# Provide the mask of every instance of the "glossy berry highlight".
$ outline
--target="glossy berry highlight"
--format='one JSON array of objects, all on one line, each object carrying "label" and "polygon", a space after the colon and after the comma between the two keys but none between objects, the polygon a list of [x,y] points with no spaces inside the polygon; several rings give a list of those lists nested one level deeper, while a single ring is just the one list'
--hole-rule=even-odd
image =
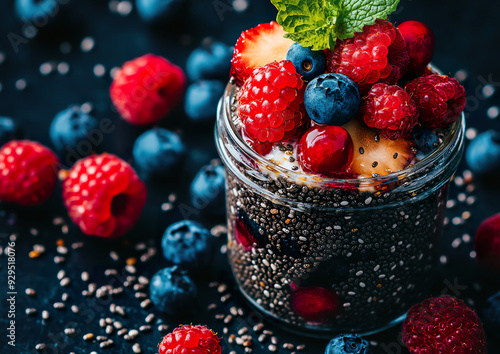
[{"label": "glossy berry highlight", "polygon": [[424,23],[417,21],[407,21],[400,24],[397,28],[401,33],[405,41],[407,50],[410,58],[408,68],[409,72],[417,75],[422,73],[431,61],[435,50],[435,36],[431,29]]}]

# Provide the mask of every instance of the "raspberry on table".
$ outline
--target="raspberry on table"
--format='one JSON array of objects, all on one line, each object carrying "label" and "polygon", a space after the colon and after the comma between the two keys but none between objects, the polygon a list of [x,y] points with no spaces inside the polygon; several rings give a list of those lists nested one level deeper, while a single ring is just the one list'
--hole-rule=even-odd
[{"label": "raspberry on table", "polygon": [[181,68],[171,63],[165,58],[151,54],[147,54],[125,63],[116,75],[110,88],[110,95],[113,103],[122,117],[127,121],[133,124],[142,125],[152,124],[158,121],[170,112],[179,102],[182,97],[184,91],[186,80],[185,76]]},{"label": "raspberry on table", "polygon": [[100,155],[95,155],[79,160],[68,173],[63,183],[63,198],[70,217],[80,228],[85,234],[103,237],[117,237],[122,235],[135,224],[146,201],[146,187],[129,164],[113,155],[105,153]]},{"label": "raspberry on table", "polygon": [[159,346],[159,354],[191,353],[208,354],[221,354],[222,350],[220,345],[218,336],[211,330],[208,327],[200,325],[195,326],[191,325],[183,325],[173,330],[173,332],[166,335],[163,339]]},{"label": "raspberry on table", "polygon": [[303,83],[292,62],[284,60],[278,63],[274,62],[254,70],[243,86],[240,93],[238,113],[249,136],[262,142],[274,142],[287,140],[294,136],[298,129],[306,125],[307,118],[301,108],[304,98]]},{"label": "raspberry on table", "polygon": [[333,51],[327,50],[328,68],[327,72],[334,72],[346,75],[357,83],[361,95],[366,94],[374,84],[379,82],[390,84],[395,84],[406,73],[409,60],[409,55],[407,51],[405,42],[401,34],[390,22],[381,19],[377,19],[375,24],[364,27],[363,32],[357,33],[355,37],[346,39],[344,41],[338,42]]},{"label": "raspberry on table", "polygon": [[434,74],[417,78],[406,85],[405,89],[416,103],[419,110],[419,122],[424,128],[429,129],[442,128],[457,120],[465,107],[466,101],[466,95],[465,90],[456,79],[441,75]]},{"label": "raspberry on table", "polygon": [[421,303],[413,306],[408,313],[403,326],[402,340],[411,353],[421,354],[428,353],[486,353],[486,341],[482,323],[475,312],[471,309],[461,300],[448,295],[442,295],[442,296],[425,300]]},{"label": "raspberry on table", "polygon": [[59,161],[55,154],[48,148],[36,142],[25,140],[12,140],[4,145],[0,150],[0,201],[8,202],[26,206],[37,205],[43,203],[52,195],[58,179]]},{"label": "raspberry on table", "polygon": [[410,133],[418,121],[418,110],[416,104],[411,99],[410,95],[403,89],[396,85],[390,85],[379,83],[373,86],[364,100],[360,108],[360,113],[366,125],[373,128],[379,129],[384,136],[389,139],[395,140],[406,134]]}]

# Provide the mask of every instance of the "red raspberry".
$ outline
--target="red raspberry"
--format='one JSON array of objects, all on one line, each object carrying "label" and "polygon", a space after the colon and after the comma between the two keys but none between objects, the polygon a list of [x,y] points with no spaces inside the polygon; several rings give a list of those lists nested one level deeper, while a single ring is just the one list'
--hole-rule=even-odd
[{"label": "red raspberry", "polygon": [[291,300],[293,309],[296,314],[309,322],[316,323],[324,323],[334,318],[340,311],[340,303],[336,293],[333,290],[321,287],[300,287],[296,284],[292,282],[291,285],[292,293]]},{"label": "red raspberry", "polygon": [[485,335],[482,324],[475,312],[468,307],[462,300],[446,295],[428,299],[419,304],[415,305],[411,308],[403,325],[403,332],[402,336],[403,342],[407,347],[411,353],[419,354],[440,353],[486,353],[486,342]]},{"label": "red raspberry", "polygon": [[486,219],[482,222],[475,235],[474,244],[477,254],[477,258],[480,263],[486,267],[500,272],[500,213]]},{"label": "red raspberry", "polygon": [[259,140],[250,138],[244,129],[242,132],[242,136],[244,140],[247,144],[249,146],[256,152],[262,156],[266,155],[272,151],[273,144],[269,142],[260,142]]},{"label": "red raspberry", "polygon": [[19,141],[13,140],[4,145],[0,150],[0,201],[15,203],[25,206],[35,205],[40,204],[48,199],[53,192],[58,179],[59,161],[55,154],[48,148],[36,142],[25,140]]},{"label": "red raspberry", "polygon": [[284,60],[278,63],[274,62],[254,70],[243,86],[240,93],[238,113],[249,136],[262,142],[274,142],[287,140],[294,136],[297,130],[306,124],[307,117],[302,113],[301,106],[303,102],[303,82],[297,73],[292,62]]},{"label": "red raspberry", "polygon": [[364,100],[360,108],[359,112],[365,123],[370,127],[380,129],[382,134],[388,139],[395,140],[410,132],[418,122],[418,109],[408,93],[398,86],[380,83],[373,86]]},{"label": "red raspberry", "polygon": [[173,109],[182,97],[186,81],[185,76],[181,68],[171,63],[164,58],[150,54],[145,55],[125,63],[122,68],[118,71],[110,88],[110,95],[112,100],[118,111],[124,119],[133,124],[142,125],[153,124],[162,118]]},{"label": "red raspberry", "polygon": [[146,201],[146,188],[130,165],[113,155],[104,153],[100,155],[93,155],[78,161],[68,173],[63,185],[63,199],[71,218],[81,229],[85,234],[103,237],[116,237],[122,235],[135,224]]},{"label": "red raspberry", "polygon": [[456,121],[464,109],[466,102],[466,97],[465,90],[456,79],[434,74],[417,78],[406,85],[405,89],[416,103],[419,110],[419,122],[424,128],[429,129],[442,128]]},{"label": "red raspberry", "polygon": [[197,325],[198,326],[185,325],[174,329],[172,333],[167,334],[163,339],[159,346],[159,354],[189,354],[193,353],[200,354],[219,354],[222,352],[218,336],[205,326]]},{"label": "red raspberry", "polygon": [[361,95],[366,94],[374,83],[378,82],[390,84],[395,84],[406,73],[409,60],[409,56],[407,51],[405,42],[401,34],[390,22],[378,18],[374,24],[370,26],[365,26],[362,33],[357,33],[355,37],[346,39],[342,42],[338,42],[333,51],[327,51],[328,67],[328,71],[344,74],[357,83]]}]

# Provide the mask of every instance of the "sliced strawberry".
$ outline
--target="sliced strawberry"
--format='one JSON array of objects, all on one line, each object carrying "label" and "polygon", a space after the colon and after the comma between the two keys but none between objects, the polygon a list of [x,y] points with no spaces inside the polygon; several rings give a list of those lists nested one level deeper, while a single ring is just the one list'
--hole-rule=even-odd
[{"label": "sliced strawberry", "polygon": [[261,24],[254,28],[244,31],[236,43],[232,60],[231,76],[234,77],[238,84],[242,85],[255,68],[263,66],[272,62],[285,60],[287,52],[290,47],[294,42],[290,39],[284,38],[285,32],[280,24],[274,21]]},{"label": "sliced strawberry", "polygon": [[403,169],[411,163],[415,155],[412,149],[414,143],[402,137],[396,140],[390,140],[381,135],[378,130],[370,128],[357,118],[355,118],[343,126],[349,133],[352,139],[354,146],[354,154],[351,166],[353,172],[364,178],[370,178],[376,176],[383,176]]}]

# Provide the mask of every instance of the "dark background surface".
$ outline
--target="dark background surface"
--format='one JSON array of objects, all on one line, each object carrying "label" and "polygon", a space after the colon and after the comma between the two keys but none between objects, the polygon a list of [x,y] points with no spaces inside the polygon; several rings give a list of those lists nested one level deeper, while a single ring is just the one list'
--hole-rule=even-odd
[{"label": "dark background surface", "polygon": [[[89,271],[91,280],[101,286],[113,281],[103,275],[105,269],[112,268],[122,273],[125,259],[142,254],[132,247],[140,241],[158,247],[163,230],[172,222],[188,217],[199,220],[209,227],[225,221],[209,216],[204,209],[190,216],[183,213],[189,205],[188,185],[199,167],[217,157],[211,128],[196,129],[190,126],[180,107],[160,124],[180,132],[189,148],[189,155],[175,179],[161,183],[148,183],[148,202],[136,227],[125,237],[112,241],[83,236],[68,219],[58,189],[50,202],[40,208],[25,210],[0,205],[0,245],[4,247],[10,234],[17,234],[16,250],[17,274],[17,336],[15,349],[6,346],[6,256],[0,256],[0,348],[7,352],[30,353],[38,342],[46,343],[52,353],[131,352],[132,344],[115,335],[109,336],[116,342],[111,349],[100,349],[96,342],[86,343],[81,339],[84,333],[105,334],[97,322],[100,317],[118,318],[127,329],[138,328],[153,309],[142,310],[131,288],[120,297],[98,301],[82,297],[81,292],[85,285],[80,279],[80,272]],[[12,1],[0,1],[0,51],[7,57],[0,67],[0,116],[10,116],[20,121],[25,137],[52,147],[48,135],[49,125],[54,115],[71,104],[91,103],[94,109],[92,113],[98,119],[111,118],[116,129],[104,137],[101,148],[130,161],[133,140],[143,131],[125,123],[112,108],[108,93],[111,78],[108,71],[126,61],[149,52],[161,55],[184,68],[188,54],[208,35],[232,45],[243,30],[275,18],[275,10],[267,0],[250,0],[246,12],[226,11],[220,18],[215,9],[217,5],[225,8],[231,1],[189,0],[177,21],[161,29],[151,29],[139,20],[135,11],[126,17],[110,12],[107,1],[87,0],[71,0],[62,10],[57,22],[41,28],[37,37],[20,44],[17,53],[7,38],[10,32],[22,36],[24,24],[15,18]],[[468,126],[481,131],[500,126],[500,119],[487,119],[486,112],[489,107],[500,104],[498,93],[486,98],[482,93],[485,85],[498,90],[500,83],[499,49],[500,41],[500,3],[492,1],[403,1],[391,20],[397,23],[411,19],[426,22],[434,31],[438,40],[434,64],[450,75],[465,69],[469,78],[464,82],[468,96],[466,111]],[[450,219],[468,210],[473,216],[462,225],[445,226],[441,253],[447,256],[447,264],[440,265],[434,293],[446,292],[463,298],[481,314],[485,299],[500,289],[499,277],[481,270],[469,256],[473,244],[462,243],[457,249],[451,246],[452,241],[466,233],[473,235],[481,221],[500,210],[500,189],[497,183],[476,178],[474,195],[478,201],[472,206],[461,203],[446,213]],[[156,314],[172,329],[180,323],[205,323],[223,336],[223,352],[243,352],[242,347],[228,345],[223,323],[213,318],[217,314],[227,314],[230,306],[241,306],[247,314],[232,321],[228,333],[234,333],[243,326],[252,326],[259,319],[233,289],[225,256],[218,253],[211,269],[196,278],[201,292],[191,311],[177,318]],[[307,353],[322,353],[327,341],[310,339],[284,333],[271,323],[265,327],[274,332],[280,343],[307,344]],[[387,353],[406,352],[397,342],[399,327],[367,338],[372,341],[376,352]],[[145,353],[155,353],[162,336],[154,325],[150,334],[141,334],[137,340]],[[69,74],[41,76],[39,66],[48,61],[69,63]],[[166,264],[159,254],[147,263],[137,262],[138,273],[149,277]],[[211,281],[225,281],[233,297],[223,305],[217,290],[206,285]],[[64,264],[54,264],[53,258],[56,254],[56,239],[64,239],[70,250]],[[60,287],[56,275],[59,269],[65,269],[72,282],[69,288]],[[81,53],[80,44],[85,36],[94,37],[95,47],[90,53]],[[48,251],[37,259],[27,258],[34,244],[44,244]],[[160,208],[172,192],[177,195],[174,210],[164,212]],[[69,294],[66,310],[58,311],[52,307],[65,291]],[[128,315],[124,317],[109,312],[110,302],[125,306]],[[69,234],[63,235],[60,226],[53,225],[53,218],[61,216],[69,226]],[[500,353],[500,342],[488,333],[490,353]],[[93,75],[93,66],[103,64],[107,73],[101,79]],[[254,335],[254,353],[265,353],[269,340],[261,346]],[[72,52],[63,55],[59,49],[61,42],[71,42]],[[77,335],[71,338],[62,333],[65,327],[76,327]],[[19,78],[27,81],[27,89],[20,91],[14,85]],[[465,188],[452,185],[450,197],[454,199]],[[29,307],[38,308],[37,316],[27,317],[24,310]],[[73,314],[68,308],[74,304],[80,306],[82,315]],[[28,286],[38,292],[34,298],[23,293]],[[41,312],[45,309],[51,313],[51,320],[42,321]],[[84,241],[82,249],[72,250],[70,245],[78,241]],[[108,254],[115,249],[121,258],[114,262]],[[218,303],[215,311],[206,310],[209,303]]]}]

